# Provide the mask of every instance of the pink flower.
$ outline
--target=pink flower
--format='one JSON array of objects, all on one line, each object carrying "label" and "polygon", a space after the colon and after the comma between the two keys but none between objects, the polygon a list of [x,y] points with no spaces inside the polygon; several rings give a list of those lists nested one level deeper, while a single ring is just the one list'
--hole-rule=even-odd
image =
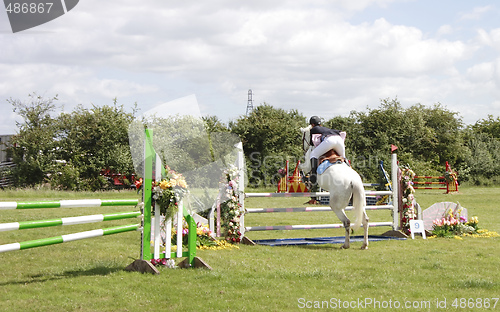
[{"label": "pink flower", "polygon": [[440,227],[443,225],[443,221],[438,219],[437,219],[433,221],[433,224]]}]

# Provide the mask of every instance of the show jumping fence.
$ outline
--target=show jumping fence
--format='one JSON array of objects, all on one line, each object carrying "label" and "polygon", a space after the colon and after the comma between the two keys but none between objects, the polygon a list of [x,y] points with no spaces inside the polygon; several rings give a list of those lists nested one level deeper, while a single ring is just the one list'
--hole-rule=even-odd
[{"label": "show jumping fence", "polygon": [[[134,218],[141,216],[140,212],[131,211],[118,213],[93,215],[44,220],[12,222],[0,224],[0,231],[5,231],[29,229],[46,227],[72,225],[107,221]],[[140,224],[131,224],[109,228],[100,229],[34,240],[8,244],[0,245],[0,253],[9,251],[20,250],[68,242],[82,239],[108,235],[137,230],[140,228]],[[137,205],[139,200],[110,200],[106,201],[96,200],[61,200],[63,201],[29,202],[24,202],[20,203],[14,202],[0,202],[0,210],[11,209],[32,209],[55,208],[63,208],[116,206]]]},{"label": "show jumping fence", "polygon": [[[446,190],[446,193],[454,192],[458,192],[458,183],[457,179],[456,172],[452,171],[447,161],[446,163],[446,169],[445,176],[414,176],[413,187],[415,189],[438,190]],[[436,181],[415,181],[415,179],[424,180],[438,180]],[[422,185],[428,185],[426,186],[420,186]]]},{"label": "show jumping fence", "polygon": [[[139,206],[142,211],[133,211],[61,218],[46,220],[12,222],[0,224],[0,231],[7,231],[91,223],[141,217],[141,223],[124,225],[69,234],[21,242],[0,245],[0,253],[9,251],[20,250],[69,242],[84,239],[115,234],[132,231],[141,231],[140,261],[144,262],[153,259],[187,257],[180,265],[184,267],[195,266],[196,248],[196,223],[181,202],[179,206],[180,210],[177,214],[177,233],[182,233],[183,217],[187,223],[189,231],[187,251],[183,251],[182,242],[182,235],[177,235],[177,250],[172,252],[172,247],[170,243],[172,223],[167,224],[167,233],[166,248],[164,253],[160,253],[160,207],[154,207],[154,225],[151,224],[152,220],[151,212],[154,205],[152,198],[153,166],[155,166],[156,175],[154,179],[161,179],[162,173],[166,174],[154,150],[152,143],[152,130],[146,130],[146,139],[144,151],[144,157],[145,165],[143,189],[143,199],[141,204],[138,199],[108,200],[95,199],[79,200],[70,200],[27,202],[0,202],[0,210],[13,209],[75,208],[90,207],[131,206]],[[152,271],[138,267],[134,263],[129,266],[131,270],[137,270],[158,273],[153,267]],[[153,251],[151,247],[151,239],[153,239]]]},{"label": "show jumping fence", "polygon": [[[390,226],[394,230],[399,230],[399,215],[398,211],[399,201],[399,187],[392,187],[391,191],[365,191],[366,196],[382,196],[389,195],[392,199],[392,203],[385,205],[366,206],[365,210],[389,210],[392,214],[392,220],[384,222],[370,222],[368,227],[383,226]],[[245,215],[241,217],[241,224],[240,231],[243,233],[253,231],[288,230],[321,229],[342,228],[343,224],[325,224],[303,225],[257,226],[244,226]],[[295,208],[245,208],[246,214],[261,213],[305,212],[324,211],[331,211],[330,207],[299,207]],[[259,197],[275,198],[290,197],[312,197],[329,196],[329,192],[305,192],[303,193],[244,193],[244,198]],[[397,154],[392,154],[391,174],[392,185],[399,185],[397,171],[398,173]],[[352,206],[348,206],[345,210],[352,210]]]}]

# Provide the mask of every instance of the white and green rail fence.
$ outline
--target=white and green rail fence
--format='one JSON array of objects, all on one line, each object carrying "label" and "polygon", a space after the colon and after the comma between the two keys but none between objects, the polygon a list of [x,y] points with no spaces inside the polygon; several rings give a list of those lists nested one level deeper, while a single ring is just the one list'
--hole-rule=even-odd
[{"label": "white and green rail fence", "polygon": [[193,267],[206,265],[196,257],[196,224],[193,218],[181,203],[177,217],[177,233],[182,233],[183,219],[185,219],[189,229],[187,250],[183,251],[182,240],[182,235],[178,235],[176,244],[177,250],[173,253],[170,241],[172,227],[170,222],[166,225],[167,237],[165,252],[160,252],[160,226],[159,207],[153,207],[155,218],[152,218],[152,196],[153,166],[157,166],[155,179],[161,179],[162,169],[152,144],[152,130],[146,130],[146,138],[144,150],[145,167],[144,172],[143,195],[141,203],[138,199],[116,199],[112,200],[96,199],[23,202],[0,202],[0,211],[5,210],[69,208],[98,207],[102,209],[106,207],[127,206],[139,207],[141,211],[131,211],[60,218],[44,220],[26,221],[20,221],[0,224],[0,232],[50,227],[102,222],[116,220],[140,218],[140,222],[131,224],[85,231],[81,232],[0,245],[0,253],[64,243],[85,239],[117,234],[132,231],[141,231],[140,250],[140,259],[128,266],[127,270],[157,273],[159,272],[148,262],[152,259],[187,257],[181,262],[180,267]]}]

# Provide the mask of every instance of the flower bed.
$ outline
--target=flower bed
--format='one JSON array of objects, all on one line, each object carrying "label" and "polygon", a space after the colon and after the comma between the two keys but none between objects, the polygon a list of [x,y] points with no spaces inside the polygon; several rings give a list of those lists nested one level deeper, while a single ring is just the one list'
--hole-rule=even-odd
[{"label": "flower bed", "polygon": [[495,232],[491,232],[485,229],[480,229],[478,225],[478,217],[472,217],[468,220],[463,216],[460,215],[461,209],[454,214],[452,210],[453,209],[449,209],[443,218],[434,220],[432,233],[434,237],[444,237],[462,239],[462,236],[475,237],[499,237],[500,235]]}]

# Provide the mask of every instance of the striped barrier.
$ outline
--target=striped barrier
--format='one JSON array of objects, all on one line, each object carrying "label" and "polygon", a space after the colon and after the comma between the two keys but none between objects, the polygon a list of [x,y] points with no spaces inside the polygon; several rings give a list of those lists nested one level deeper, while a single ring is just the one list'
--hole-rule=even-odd
[{"label": "striped barrier", "polygon": [[[328,196],[331,194],[328,192],[304,192],[300,193],[245,193],[245,197],[247,198],[254,197],[272,197],[276,198],[287,197],[313,197]],[[393,195],[393,191],[373,191],[367,190],[369,191],[365,191],[365,196],[370,197],[388,195]]]},{"label": "striped barrier", "polygon": [[[60,226],[90,223],[135,218],[143,215],[138,211],[132,211],[130,212],[124,212],[72,217],[66,217],[55,219],[28,221],[13,222],[0,224],[0,231],[7,231]],[[130,231],[141,229],[141,224],[126,225],[103,229],[93,230],[89,231],[33,240],[24,242],[0,245],[0,253],[9,251],[20,250],[31,248],[63,243],[83,239],[120,233]],[[17,203],[15,202],[0,202],[0,209],[34,209],[57,208],[65,208],[88,207],[104,206],[108,207],[113,206],[137,205],[139,201],[135,199],[125,200],[72,200],[50,201],[28,202]]]},{"label": "striped barrier", "polygon": [[[322,229],[328,229],[341,228],[344,226],[341,224],[317,224],[313,225],[296,225],[274,226],[264,226],[246,227],[246,231],[254,231],[285,230],[299,230]],[[385,226],[393,226],[392,222],[370,222],[368,227]]]},{"label": "striped barrier", "polygon": [[63,218],[46,220],[28,221],[17,222],[7,223],[0,224],[0,231],[6,231],[28,229],[56,226],[73,225],[80,224],[93,223],[107,221],[117,220],[142,216],[140,212],[136,211],[137,212],[126,212],[107,214],[101,214],[85,216],[73,217],[67,217]]},{"label": "striped barrier", "polygon": [[133,224],[131,225],[119,226],[110,228],[93,230],[89,231],[70,234],[28,241],[18,243],[14,243],[10,244],[0,245],[0,253],[9,251],[22,250],[37,247],[39,247],[69,242],[83,239],[109,235],[125,232],[131,231],[138,230],[141,224]]},{"label": "striped barrier", "polygon": [[[295,208],[247,208],[245,213],[265,213],[286,212],[320,212],[331,211],[331,207],[299,207]],[[371,206],[366,206],[364,210],[382,210],[384,209],[389,210],[393,210],[393,205],[375,205]],[[353,208],[353,206],[347,206],[345,210],[350,212]]]},{"label": "striped barrier", "polygon": [[70,200],[50,201],[28,202],[0,202],[0,210],[21,209],[29,209],[52,208],[71,208],[94,207],[117,206],[129,206],[136,205],[140,202],[136,199],[112,200],[90,199],[85,200]]},{"label": "striped barrier", "polygon": [[443,187],[437,186],[439,187],[423,186],[418,186],[421,185],[444,185],[448,184],[444,181],[445,177],[443,176],[415,176],[414,179],[434,179],[443,180],[441,181],[413,181],[414,186],[412,187],[415,189],[425,189],[429,190],[442,189],[446,190],[447,188],[448,187]]},{"label": "striped barrier", "polygon": [[[380,205],[366,206],[364,210],[390,210],[392,214],[392,221],[382,222],[370,222],[368,227],[384,226],[388,226],[395,230],[399,229],[398,209],[399,201],[398,188],[394,187],[389,191],[374,191],[368,190],[364,192],[367,197],[391,195],[393,204],[385,205]],[[240,218],[241,222],[240,231],[243,233],[252,231],[287,230],[325,229],[340,228],[344,226],[341,224],[326,224],[304,225],[290,225],[268,226],[244,226],[245,215]],[[330,207],[297,207],[293,208],[245,208],[245,214],[261,213],[307,212],[331,211]],[[329,192],[306,192],[302,193],[245,193],[243,198],[253,198],[257,197],[274,198],[303,197],[311,197],[330,196]],[[392,185],[399,185],[398,174],[397,154],[392,154]],[[353,206],[349,206],[344,210],[352,210]]]}]

